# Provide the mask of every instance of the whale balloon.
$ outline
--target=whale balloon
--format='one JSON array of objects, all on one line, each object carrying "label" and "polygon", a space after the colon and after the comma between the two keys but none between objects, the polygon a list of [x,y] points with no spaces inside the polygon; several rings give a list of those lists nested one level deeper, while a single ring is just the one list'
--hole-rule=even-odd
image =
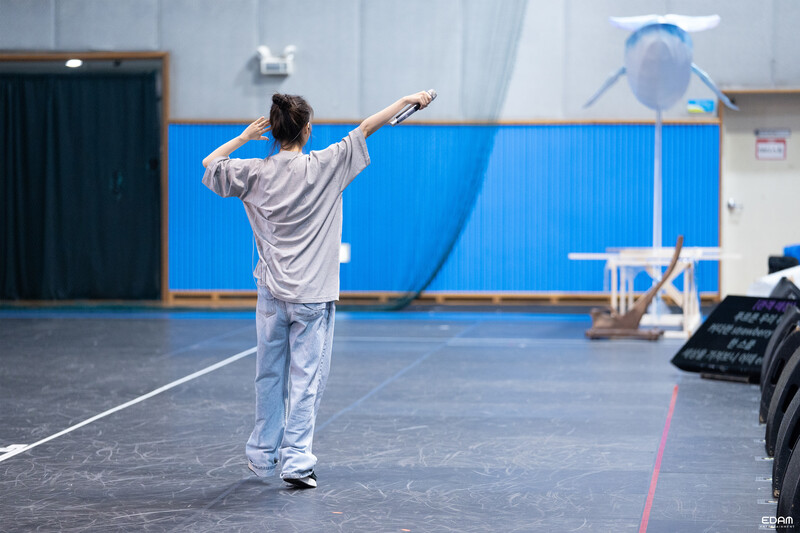
[{"label": "whale balloon", "polygon": [[648,108],[658,111],[666,110],[675,104],[686,93],[692,72],[700,78],[728,108],[738,109],[719,89],[705,72],[692,62],[693,45],[689,33],[713,28],[719,24],[721,18],[717,15],[694,17],[670,14],[665,16],[651,15],[632,17],[610,17],[611,24],[619,28],[634,31],[625,42],[624,66],[610,76],[600,88],[585,104],[584,108],[591,105],[622,76],[626,74],[631,89],[637,99]]}]

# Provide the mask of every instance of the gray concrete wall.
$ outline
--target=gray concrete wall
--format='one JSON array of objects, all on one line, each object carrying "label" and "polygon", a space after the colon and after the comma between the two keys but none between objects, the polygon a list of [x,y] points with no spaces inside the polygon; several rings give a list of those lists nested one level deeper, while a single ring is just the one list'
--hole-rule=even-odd
[{"label": "gray concrete wall", "polygon": [[[433,86],[441,96],[419,119],[460,121],[475,118],[474,107],[481,85],[475,82],[475,72],[497,73],[494,63],[504,58],[481,55],[482,44],[495,53],[504,36],[473,30],[482,26],[486,10],[475,4],[501,5],[498,0],[179,0],[0,0],[0,51],[168,51],[171,55],[171,119],[247,118],[264,113],[272,91],[304,94],[315,108],[317,119],[359,119],[404,94]],[[622,62],[626,32],[608,25],[607,17],[670,12],[693,15],[720,13],[723,23],[716,29],[694,34],[695,60],[722,87],[800,87],[800,31],[800,4],[794,0],[529,0],[500,118],[505,120],[610,118],[614,119],[651,118],[653,113],[636,101],[623,79],[592,107],[584,110],[582,104]],[[295,73],[287,78],[272,78],[259,75],[255,49],[261,43],[278,52],[291,43],[297,46]],[[710,90],[693,79],[685,98],[714,98]],[[685,100],[666,113],[673,117],[686,117]]]}]

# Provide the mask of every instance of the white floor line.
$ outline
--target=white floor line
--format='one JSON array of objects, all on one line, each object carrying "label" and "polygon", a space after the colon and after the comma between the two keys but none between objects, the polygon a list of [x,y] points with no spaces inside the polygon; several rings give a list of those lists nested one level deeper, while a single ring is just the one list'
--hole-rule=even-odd
[{"label": "white floor line", "polygon": [[205,368],[192,374],[179,379],[118,406],[110,409],[52,435],[34,443],[10,451],[0,456],[0,462],[4,461],[13,457],[89,424],[114,413],[136,404],[189,381],[218,369],[256,352],[256,347],[251,348]]},{"label": "white floor line", "polygon": [[28,445],[25,444],[14,444],[4,447],[0,447],[0,453],[11,452],[15,451],[24,447]]}]

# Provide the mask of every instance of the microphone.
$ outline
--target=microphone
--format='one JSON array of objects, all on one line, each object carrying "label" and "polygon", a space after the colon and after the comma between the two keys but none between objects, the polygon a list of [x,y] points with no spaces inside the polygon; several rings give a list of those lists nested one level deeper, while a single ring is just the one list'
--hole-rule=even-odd
[{"label": "microphone", "polygon": [[[401,123],[409,117],[414,113],[420,109],[419,104],[407,105],[403,110],[402,110],[393,118],[389,122],[390,126],[394,126]],[[433,88],[427,91],[430,96],[432,101],[436,98],[437,94]]]}]

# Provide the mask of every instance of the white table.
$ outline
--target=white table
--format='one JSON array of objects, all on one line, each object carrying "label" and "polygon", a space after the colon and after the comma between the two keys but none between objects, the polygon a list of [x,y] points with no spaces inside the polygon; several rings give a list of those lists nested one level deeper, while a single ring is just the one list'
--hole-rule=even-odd
[{"label": "white table", "polygon": [[[696,264],[700,261],[717,261],[736,257],[730,254],[723,254],[720,248],[706,247],[683,247],[676,267],[669,279],[663,286],[660,292],[668,295],[681,309],[681,314],[672,314],[667,307],[658,305],[660,299],[656,299],[642,319],[641,325],[677,327],[679,331],[666,331],[669,337],[689,337],[702,321],[698,289],[695,276]],[[627,312],[634,304],[634,281],[639,272],[645,272],[654,280],[660,280],[664,269],[668,266],[674,252],[674,248],[626,248],[622,249],[611,249],[603,253],[571,253],[567,256],[572,260],[602,260],[606,262],[606,271],[610,274],[611,296],[611,307],[620,314]],[[680,274],[684,274],[682,287],[677,287],[674,282]]]}]

